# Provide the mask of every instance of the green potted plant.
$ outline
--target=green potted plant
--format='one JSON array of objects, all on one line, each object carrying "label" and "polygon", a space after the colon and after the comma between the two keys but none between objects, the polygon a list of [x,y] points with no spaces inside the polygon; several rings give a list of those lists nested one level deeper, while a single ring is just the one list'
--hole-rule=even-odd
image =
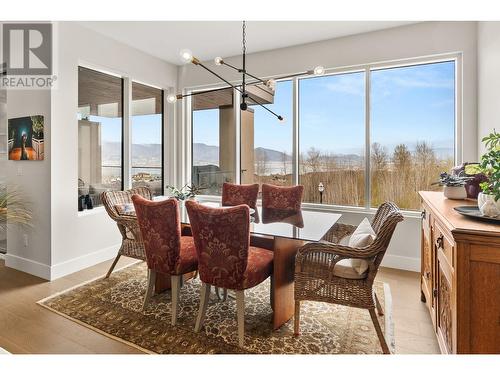
[{"label": "green potted plant", "polygon": [[201,194],[205,188],[201,186],[191,185],[185,184],[180,190],[173,186],[169,185],[165,186],[169,191],[171,196],[177,199],[178,201],[193,200],[195,199],[197,195]]},{"label": "green potted plant", "polygon": [[444,186],[443,192],[446,198],[451,199],[458,199],[458,200],[467,198],[467,193],[465,187],[466,183],[474,177],[465,176],[461,174],[459,175],[452,175],[445,172],[440,174],[440,179],[432,185],[437,185]]},{"label": "green potted plant", "polygon": [[480,185],[481,191],[478,196],[478,205],[479,209],[484,216],[493,217],[500,216],[500,134],[493,130],[494,131],[482,139],[486,149],[486,151],[481,157],[480,163],[469,168],[466,167],[466,173],[470,174],[477,173],[482,173],[487,177],[487,181],[482,182]]}]

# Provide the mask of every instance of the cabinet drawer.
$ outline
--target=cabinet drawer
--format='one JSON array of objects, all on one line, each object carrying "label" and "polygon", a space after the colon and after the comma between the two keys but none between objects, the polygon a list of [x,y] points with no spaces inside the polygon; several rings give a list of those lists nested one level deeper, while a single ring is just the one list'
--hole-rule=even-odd
[{"label": "cabinet drawer", "polygon": [[437,252],[440,249],[443,253],[449,265],[453,268],[455,267],[454,260],[455,242],[448,237],[438,221],[435,221],[433,231],[433,243]]}]

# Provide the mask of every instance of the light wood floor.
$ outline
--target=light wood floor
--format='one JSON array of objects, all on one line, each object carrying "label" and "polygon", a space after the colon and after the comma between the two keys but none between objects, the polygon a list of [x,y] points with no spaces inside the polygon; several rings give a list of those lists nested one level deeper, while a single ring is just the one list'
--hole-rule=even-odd
[{"label": "light wood floor", "polygon": [[[4,261],[0,259],[0,346],[12,353],[68,353],[72,354],[111,353],[140,353],[138,350],[100,334],[38,306],[35,302],[48,296],[104,274],[111,262],[105,262],[57,280],[51,282],[5,267]],[[396,348],[396,353],[440,353],[432,327],[429,315],[420,299],[418,273],[389,269],[380,269],[378,280],[389,283],[392,293]],[[122,258],[116,268],[124,266],[132,261]]]}]

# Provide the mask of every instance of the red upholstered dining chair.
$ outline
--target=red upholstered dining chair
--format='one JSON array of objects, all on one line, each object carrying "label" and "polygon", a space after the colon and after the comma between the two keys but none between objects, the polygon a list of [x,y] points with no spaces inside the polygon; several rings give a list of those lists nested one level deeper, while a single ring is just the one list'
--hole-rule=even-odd
[{"label": "red upholstered dining chair", "polygon": [[236,206],[242,204],[247,204],[250,208],[256,209],[257,201],[259,190],[259,184],[234,184],[225,182],[223,185],[222,190],[222,206]]},{"label": "red upholstered dining chair", "polygon": [[268,184],[262,184],[262,205],[263,209],[291,210],[296,211],[300,210],[301,208],[302,197],[304,188],[302,185],[290,186],[279,186]]},{"label": "red upholstered dining chair", "polygon": [[198,262],[193,238],[189,236],[181,236],[180,217],[177,200],[173,198],[157,202],[148,200],[138,195],[133,195],[132,197],[144,245],[148,270],[148,285],[143,307],[144,309],[154,292],[154,288],[157,273],[170,275],[171,279],[172,311],[171,324],[176,325],[179,294],[183,275],[197,270]]},{"label": "red upholstered dining chair", "polygon": [[201,205],[189,200],[186,204],[199,262],[199,275],[202,282],[200,305],[198,316],[195,327],[195,332],[199,332],[202,328],[209,299],[211,286],[234,290],[236,295],[239,347],[244,346],[244,291],[259,284],[272,275],[273,265],[273,252],[265,249],[250,246],[250,211],[247,205],[223,208],[213,208]]}]

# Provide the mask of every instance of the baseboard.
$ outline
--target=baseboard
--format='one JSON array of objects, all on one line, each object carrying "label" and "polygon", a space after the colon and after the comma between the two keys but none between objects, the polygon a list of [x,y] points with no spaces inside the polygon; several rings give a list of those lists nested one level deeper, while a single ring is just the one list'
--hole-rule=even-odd
[{"label": "baseboard", "polygon": [[50,280],[54,280],[89,267],[116,257],[120,245],[114,245],[73,259],[53,265],[51,268],[51,274]]},{"label": "baseboard", "polygon": [[381,265],[382,267],[395,268],[399,270],[412,271],[416,272],[420,272],[420,258],[405,257],[398,255],[385,254],[384,258]]},{"label": "baseboard", "polygon": [[11,268],[27,273],[37,276],[46,280],[51,280],[51,266],[32,260],[10,254],[5,254],[5,266]]},{"label": "baseboard", "polygon": [[407,257],[394,255],[386,254],[381,264],[381,266],[385,267],[398,269],[417,272],[420,272],[421,262],[420,258]]},{"label": "baseboard", "polygon": [[1,260],[5,260],[5,255],[7,254],[1,253],[0,254],[0,258]]}]

